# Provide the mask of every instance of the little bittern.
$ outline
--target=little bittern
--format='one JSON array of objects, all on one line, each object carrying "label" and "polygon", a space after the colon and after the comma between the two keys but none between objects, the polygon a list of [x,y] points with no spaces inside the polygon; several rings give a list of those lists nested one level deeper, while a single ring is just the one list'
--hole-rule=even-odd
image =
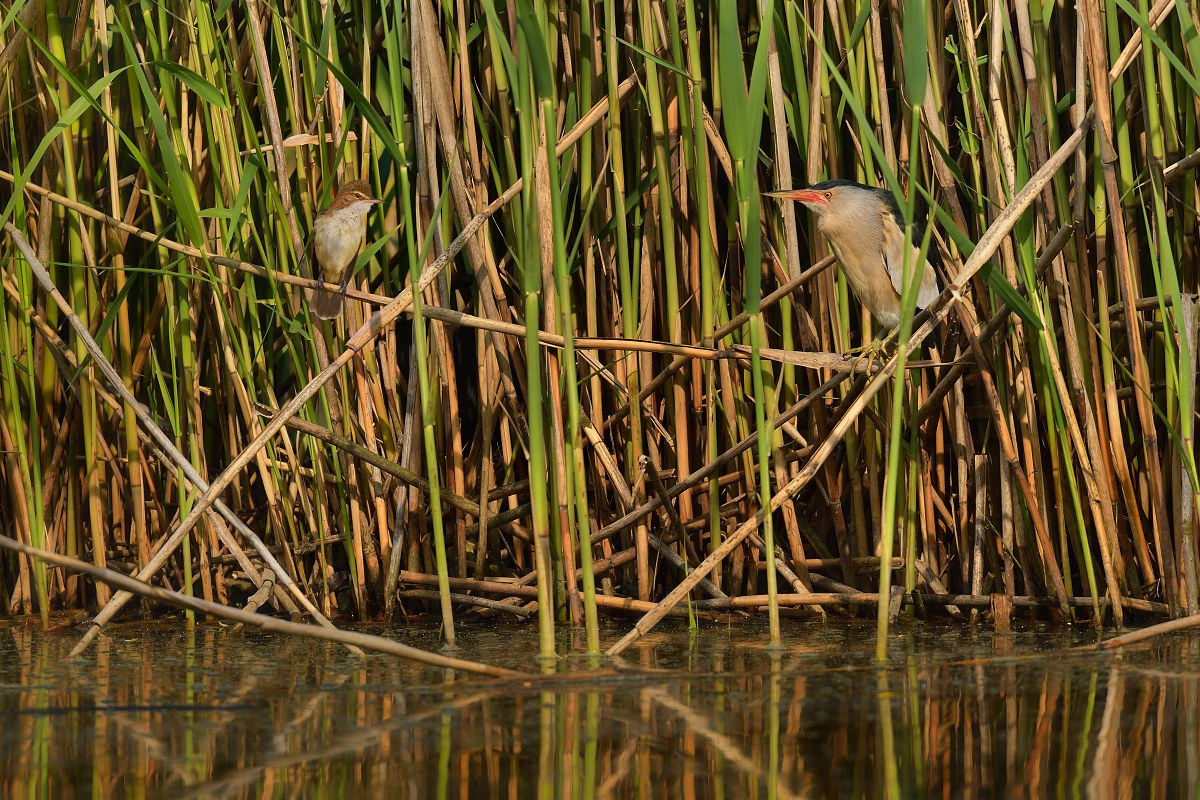
[{"label": "little bittern", "polygon": [[[899,325],[904,275],[904,241],[903,220],[898,203],[890,191],[836,178],[816,184],[809,188],[772,192],[767,195],[802,203],[817,215],[817,227],[827,238],[857,298],[867,307],[875,321],[885,332]],[[920,232],[919,226],[912,235],[908,268],[911,275],[920,276],[915,304],[921,310],[934,301],[941,292],[933,266],[919,258]]]}]

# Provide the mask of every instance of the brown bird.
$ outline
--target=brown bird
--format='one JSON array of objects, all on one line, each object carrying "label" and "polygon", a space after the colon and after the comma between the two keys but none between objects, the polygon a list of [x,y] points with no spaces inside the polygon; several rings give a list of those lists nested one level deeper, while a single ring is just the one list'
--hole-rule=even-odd
[{"label": "brown bird", "polygon": [[320,288],[314,289],[309,297],[310,309],[320,319],[332,319],[342,314],[345,298],[345,293],[353,264],[364,239],[366,216],[372,206],[383,202],[375,198],[367,181],[355,180],[341,186],[329,207],[318,216],[314,225],[312,248],[319,270],[319,278],[328,283],[340,283],[340,289],[336,291]]},{"label": "brown bird", "polygon": [[[898,203],[891,192],[847,180],[835,179],[815,184],[809,188],[771,192],[766,195],[802,203],[817,215],[817,227],[828,240],[856,296],[868,309],[883,334],[899,325],[904,276],[904,241],[903,220]],[[919,259],[919,246],[922,234],[918,225],[912,237],[908,268],[912,276],[920,275],[915,304],[917,309],[924,309],[940,295],[940,287],[933,266]],[[930,260],[937,260],[936,251],[930,248]]]}]

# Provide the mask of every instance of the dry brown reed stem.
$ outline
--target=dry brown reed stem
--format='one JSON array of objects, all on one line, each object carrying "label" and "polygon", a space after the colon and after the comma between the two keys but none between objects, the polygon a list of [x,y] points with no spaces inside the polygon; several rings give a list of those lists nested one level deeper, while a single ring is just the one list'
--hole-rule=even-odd
[{"label": "dry brown reed stem", "polygon": [[1187,172],[1195,167],[1200,166],[1200,148],[1189,155],[1173,163],[1164,170],[1163,179],[1165,183],[1171,182],[1181,177]]},{"label": "dry brown reed stem", "polygon": [[[1093,406],[1086,402],[1086,387],[1075,320],[1064,296],[1060,301],[1064,306],[1061,316],[1072,392],[1068,387],[1052,338],[1052,326],[1049,320],[1043,318],[1041,335],[1044,341],[1051,374],[1061,397],[1071,397],[1075,402],[1062,404],[1064,416],[1086,486],[1088,502],[1101,554],[1103,572],[1112,603],[1113,622],[1120,628],[1123,620],[1121,604],[1121,579],[1124,573],[1123,559],[1121,555],[1109,482],[1106,477],[1106,452],[1100,440],[1097,419]],[[1067,284],[1062,259],[1054,259],[1055,277],[1061,286]]]},{"label": "dry brown reed stem", "polygon": [[[530,610],[536,609],[537,587],[521,584],[450,577],[448,581],[451,588],[462,591],[475,591],[508,598],[518,598],[534,600],[523,607]],[[598,609],[626,614],[631,613],[645,613],[655,607],[654,602],[642,601],[629,598],[597,594],[595,600]],[[437,586],[439,576],[402,570],[399,574],[400,582],[419,585]],[[720,611],[707,611],[699,615],[703,618],[713,620],[728,619],[728,615]],[[686,617],[686,609],[678,608],[673,610],[672,617]],[[632,561],[633,553],[631,547],[628,560]]]},{"label": "dry brown reed stem", "polygon": [[[535,612],[536,607],[522,606],[492,600],[480,597],[458,593],[451,593],[449,597],[451,602],[462,605],[468,605],[490,610],[513,614],[526,619]],[[438,601],[441,597],[439,592],[430,590],[410,589],[400,591],[398,597],[432,601]]]},{"label": "dry brown reed stem", "polygon": [[[871,373],[879,371],[884,366],[880,361],[867,357],[862,358],[833,353],[784,350],[773,348],[760,348],[760,356],[764,359],[780,363],[793,365],[815,370],[829,370],[848,373]],[[739,363],[745,364],[751,358],[751,347],[744,345],[734,345],[730,352],[737,356]],[[908,369],[923,369],[933,365],[926,362],[911,362],[906,365]]]},{"label": "dry brown reed stem", "polygon": [[[1052,609],[1059,605],[1056,598],[1039,595],[1016,595],[931,594],[922,592],[901,593],[901,603],[907,605],[926,606],[988,608],[996,597],[1002,597],[1014,607]],[[799,593],[778,594],[778,601],[781,606],[796,607],[807,607],[819,605],[840,606],[875,606],[878,602],[878,592],[847,592]],[[743,595],[728,600],[702,599],[693,602],[698,609],[713,611],[726,609],[765,608],[768,603],[768,595]],[[1133,598],[1124,598],[1126,607],[1143,613],[1165,616],[1170,612],[1165,604]],[[1096,602],[1089,596],[1072,596],[1065,599],[1069,607],[1097,611]],[[1099,608],[1100,614],[1107,608],[1107,599],[1102,597]]]},{"label": "dry brown reed stem", "polygon": [[1108,639],[1094,644],[1071,648],[1067,653],[1092,653],[1112,650],[1163,635],[1193,628],[1200,627],[1200,614],[1194,614],[1189,616],[1171,620],[1153,625]]},{"label": "dry brown reed stem", "polygon": [[[508,597],[533,599],[537,597],[537,587],[521,585],[512,582],[480,579],[474,579],[450,577],[448,581],[451,589],[462,591],[468,591]],[[411,584],[429,586],[437,586],[439,579],[438,575],[402,570],[399,573],[399,582],[403,584]]]},{"label": "dry brown reed stem", "polygon": [[[1117,267],[1119,289],[1126,312],[1135,406],[1142,429],[1142,446],[1146,455],[1144,467],[1150,484],[1151,522],[1163,576],[1164,593],[1173,614],[1179,613],[1182,602],[1192,595],[1195,587],[1181,587],[1178,582],[1171,531],[1167,530],[1168,523],[1156,425],[1151,400],[1151,385],[1141,330],[1135,317],[1134,304],[1137,299],[1123,212],[1111,214],[1110,222]],[[1096,90],[1106,76],[1110,84],[1130,65],[1141,48],[1142,29],[1135,31],[1115,63],[1106,72],[1107,54],[1098,7],[1083,3],[1078,9],[1083,22],[1080,34],[1086,45],[1087,65],[1093,85],[1093,109],[1099,125],[1101,166],[1105,196],[1112,209],[1121,209],[1122,203],[1115,170],[1116,154],[1112,142],[1114,126],[1112,100],[1108,92]],[[1157,27],[1176,0],[1159,0],[1149,14],[1150,26]]]},{"label": "dry brown reed stem", "polygon": [[[44,290],[66,317],[101,372],[122,399],[134,412],[143,429],[170,460],[199,491],[206,492],[209,486],[191,464],[164,433],[143,405],[136,400],[85,326],[62,295],[24,237],[11,223],[6,223],[4,228],[23,255]],[[270,552],[264,542],[222,502],[215,503],[213,508],[251,544],[296,599],[319,624],[325,627],[334,627],[308,599]],[[158,570],[148,564],[137,576],[144,581]],[[162,547],[155,556],[164,560],[173,548]],[[124,413],[122,405],[116,409],[118,413]]]},{"label": "dry brown reed stem", "polygon": [[0,534],[0,548],[24,554],[38,560],[84,574],[118,588],[123,592],[135,594],[188,610],[231,620],[269,632],[283,633],[336,642],[356,651],[370,650],[444,668],[449,668],[494,677],[520,677],[524,674],[514,670],[426,652],[379,636],[287,621],[250,612],[145,584],[128,576],[49,551],[29,546]]},{"label": "dry brown reed stem", "polygon": [[[952,283],[928,309],[933,316],[915,332],[902,347],[911,354],[950,312],[948,300],[961,298],[969,281],[992,257],[1025,211],[1083,141],[1093,123],[1093,114],[1088,114],[1080,126],[1029,180],[991,224]],[[882,370],[871,378],[861,394],[855,398],[798,474],[772,498],[766,513],[772,513],[808,483],[829,457],[869,402],[886,384],[898,365],[898,352]],[[659,607],[644,617],[625,636],[605,652],[611,656],[618,654],[655,626],[666,611],[682,600],[691,590],[699,578],[707,576],[714,566],[735,549],[762,522],[765,510],[761,510],[736,530],[659,603]]]},{"label": "dry brown reed stem", "polygon": [[[260,588],[247,599],[244,610],[250,613],[256,613],[259,608],[266,603],[271,596],[276,585],[273,570],[265,569],[260,578]],[[230,633],[236,634],[240,632],[244,626],[239,622]]]},{"label": "dry brown reed stem", "polygon": [[[794,186],[790,144],[787,126],[787,114],[775,30],[772,26],[768,42],[767,65],[775,157],[775,190]],[[789,278],[799,281],[806,276],[800,269],[799,240],[795,214],[786,212],[783,216],[784,247]],[[783,509],[784,532],[792,558],[798,562],[803,555],[803,546],[795,504],[788,502]],[[815,349],[807,332],[811,321],[803,304],[796,303],[793,309],[800,319],[799,338],[805,349]],[[787,475],[782,453],[778,448],[773,448],[772,460],[775,477],[778,482],[786,480]],[[819,439],[828,425],[823,407],[818,405],[814,414],[814,430]],[[783,370],[783,392],[793,390],[795,382],[794,370]],[[758,357],[777,360],[776,355],[785,352],[767,348],[759,348]],[[798,589],[808,591],[809,581],[805,567],[799,567],[804,579]],[[835,528],[840,535],[843,527],[835,519]],[[753,350],[748,354],[753,364]],[[836,481],[830,481],[828,485],[835,486]]]}]

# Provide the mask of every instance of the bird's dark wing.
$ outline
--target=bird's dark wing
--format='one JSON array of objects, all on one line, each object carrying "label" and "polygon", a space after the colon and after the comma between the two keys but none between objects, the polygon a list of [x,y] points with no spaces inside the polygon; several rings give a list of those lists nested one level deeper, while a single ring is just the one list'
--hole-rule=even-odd
[{"label": "bird's dark wing", "polygon": [[[896,223],[896,217],[886,208],[881,211],[883,251],[884,264],[897,294],[903,294],[904,268],[904,233]],[[933,266],[920,260],[919,240],[915,240],[910,244],[909,267],[910,272],[922,269],[921,281],[916,299],[916,307],[923,309],[933,302],[940,294],[940,286]]]}]

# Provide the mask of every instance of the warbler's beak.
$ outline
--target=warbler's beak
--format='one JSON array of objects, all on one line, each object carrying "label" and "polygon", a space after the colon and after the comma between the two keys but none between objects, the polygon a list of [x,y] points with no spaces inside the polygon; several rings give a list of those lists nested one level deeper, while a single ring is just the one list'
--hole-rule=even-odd
[{"label": "warbler's beak", "polygon": [[376,199],[372,198],[372,199],[365,201],[372,205],[380,204],[384,203],[382,199]]},{"label": "warbler's beak", "polygon": [[809,189],[791,189],[764,193],[765,196],[805,203],[821,203],[828,202],[823,193]]}]

